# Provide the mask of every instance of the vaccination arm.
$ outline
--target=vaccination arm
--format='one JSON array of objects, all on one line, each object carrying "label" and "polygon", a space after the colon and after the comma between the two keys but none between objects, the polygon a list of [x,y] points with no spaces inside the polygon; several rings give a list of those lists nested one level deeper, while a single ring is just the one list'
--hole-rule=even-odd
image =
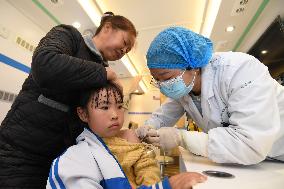
[{"label": "vaccination arm", "polygon": [[85,60],[81,58],[77,58],[71,55],[75,55],[81,46],[80,43],[84,43],[80,33],[74,28],[70,26],[64,25],[60,25],[55,27],[43,38],[41,40],[33,55],[32,62],[32,75],[34,79],[39,86],[43,88],[50,88],[61,91],[64,90],[68,91],[82,89],[87,88],[91,86],[98,85],[102,85],[107,82],[107,75],[106,68],[102,65],[95,62]]}]

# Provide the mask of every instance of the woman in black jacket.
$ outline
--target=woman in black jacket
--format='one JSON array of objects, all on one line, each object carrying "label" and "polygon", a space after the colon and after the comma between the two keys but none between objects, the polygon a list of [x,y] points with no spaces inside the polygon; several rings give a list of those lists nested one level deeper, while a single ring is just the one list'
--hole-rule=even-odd
[{"label": "woman in black jacket", "polygon": [[134,44],[137,34],[135,27],[127,18],[108,12],[102,17],[101,24],[98,28],[94,36],[83,36],[74,27],[66,25],[60,25],[53,28],[42,38],[33,55],[31,67],[31,72],[25,81],[17,98],[2,123],[0,129],[0,188],[45,188],[48,176],[49,169],[53,159],[54,159],[68,147],[74,143],[77,136],[81,133],[82,129],[78,126],[71,110],[75,106],[79,91],[98,86],[104,85],[108,80],[119,85],[116,74],[112,69],[108,67],[107,61],[119,60],[125,54],[130,51]]}]

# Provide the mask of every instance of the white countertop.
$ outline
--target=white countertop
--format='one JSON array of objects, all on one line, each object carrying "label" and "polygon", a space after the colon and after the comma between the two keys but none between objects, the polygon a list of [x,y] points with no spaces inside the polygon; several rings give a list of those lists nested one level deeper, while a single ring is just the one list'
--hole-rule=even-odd
[{"label": "white countertop", "polygon": [[210,170],[226,172],[234,175],[234,178],[225,178],[209,177],[205,183],[198,184],[194,189],[284,189],[284,163],[275,162],[269,161],[264,161],[256,165],[245,166],[239,165],[230,165],[218,164],[213,162],[207,158],[202,157],[194,155],[180,147],[181,156],[180,157],[180,169],[182,172],[185,171],[197,172],[202,173],[202,171]]}]

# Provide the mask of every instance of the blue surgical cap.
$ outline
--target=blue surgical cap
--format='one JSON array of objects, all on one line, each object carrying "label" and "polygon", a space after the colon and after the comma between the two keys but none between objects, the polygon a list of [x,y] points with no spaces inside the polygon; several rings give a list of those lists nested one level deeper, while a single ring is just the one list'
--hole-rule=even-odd
[{"label": "blue surgical cap", "polygon": [[147,64],[148,68],[178,69],[192,69],[204,67],[206,65],[207,65],[212,55],[212,44],[211,40],[205,37],[185,28],[179,27],[171,27],[159,33],[151,43],[147,53]]}]

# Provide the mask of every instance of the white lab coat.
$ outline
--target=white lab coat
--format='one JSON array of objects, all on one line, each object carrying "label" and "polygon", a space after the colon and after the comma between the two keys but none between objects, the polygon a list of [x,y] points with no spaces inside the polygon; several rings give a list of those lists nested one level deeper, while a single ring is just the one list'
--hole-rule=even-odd
[{"label": "white lab coat", "polygon": [[233,52],[226,52],[222,53],[214,54],[209,64],[201,70],[201,100],[202,116],[193,102],[190,94],[176,101],[170,99],[157,110],[145,124],[159,128],[165,126],[173,126],[186,110],[187,116],[193,119],[196,123],[204,132],[208,133],[208,158],[216,162],[221,163],[255,164],[265,159],[267,156],[282,160],[284,160],[284,87],[271,77],[266,66],[261,63],[252,56],[243,53]]}]

